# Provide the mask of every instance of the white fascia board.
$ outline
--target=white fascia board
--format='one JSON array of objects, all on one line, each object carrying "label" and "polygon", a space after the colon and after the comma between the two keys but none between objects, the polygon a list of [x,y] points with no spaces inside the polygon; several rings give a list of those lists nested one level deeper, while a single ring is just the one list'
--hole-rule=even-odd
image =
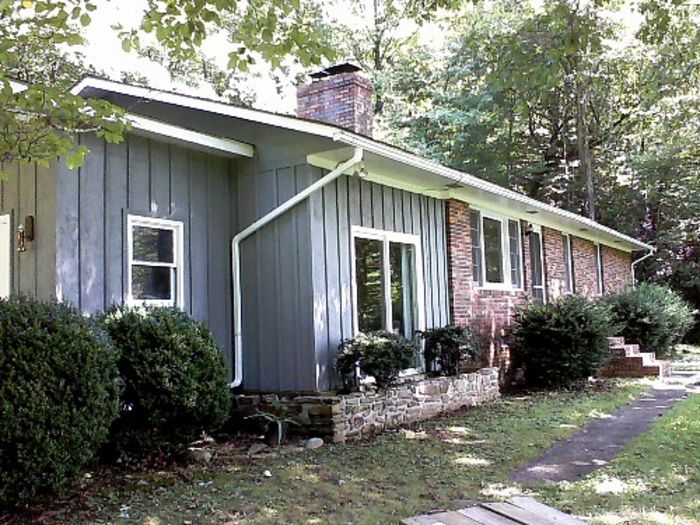
[{"label": "white fascia board", "polygon": [[71,89],[71,94],[80,95],[87,89],[103,90],[113,93],[160,102],[250,121],[330,138],[338,131],[335,127],[327,125],[262,111],[239,107],[224,103],[145,87],[128,85],[112,81],[87,76]]},{"label": "white fascia board", "polygon": [[166,137],[185,145],[192,145],[215,151],[224,153],[235,156],[253,157],[255,154],[255,149],[252,145],[238,141],[218,137],[202,133],[159,121],[133,114],[127,113],[124,119],[129,122],[133,129],[160,137]]},{"label": "white fascia board", "polygon": [[460,185],[471,187],[508,199],[521,203],[533,209],[562,217],[580,224],[582,228],[587,228],[612,237],[633,246],[639,250],[652,250],[652,246],[596,222],[590,219],[539,201],[476,177],[442,165],[438,163],[385,144],[377,142],[371,139],[342,131],[337,131],[333,140],[355,147],[360,147],[376,154],[416,168],[442,176]]}]

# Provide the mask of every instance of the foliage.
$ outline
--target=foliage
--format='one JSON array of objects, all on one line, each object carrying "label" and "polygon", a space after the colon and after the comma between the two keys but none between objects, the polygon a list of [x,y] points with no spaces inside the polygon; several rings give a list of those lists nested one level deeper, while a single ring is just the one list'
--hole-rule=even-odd
[{"label": "foliage", "polygon": [[226,421],[230,403],[227,375],[223,354],[206,327],[178,309],[172,308],[135,309],[116,306],[101,317],[101,322],[120,351],[119,371],[124,384],[120,417],[112,427],[109,453],[126,454],[141,454],[154,451],[175,452],[191,442],[203,432],[215,430]]},{"label": "foliage", "polygon": [[[68,60],[66,49],[85,43],[80,30],[91,24],[93,17],[100,15],[98,2],[90,0],[68,0],[60,2],[49,0],[0,1],[0,63],[0,126],[4,131],[0,140],[0,162],[35,161],[45,164],[58,157],[65,157],[70,168],[80,166],[89,152],[77,143],[76,134],[92,130],[110,142],[120,142],[128,129],[122,109],[103,100],[85,99],[70,93],[68,80],[80,73],[79,60]],[[147,0],[143,16],[137,27],[114,26],[126,52],[146,48],[154,42],[168,59],[176,63],[201,60],[200,48],[207,37],[218,30],[225,30],[229,36],[228,70],[245,71],[258,57],[278,67],[282,58],[292,55],[305,67],[333,54],[323,37],[325,33],[309,19],[307,5],[312,0],[254,0],[245,2],[236,0],[191,0],[169,1]],[[33,83],[26,87],[11,80],[13,74]],[[61,64],[59,73],[54,69],[54,63]],[[42,58],[27,61],[26,56]]]},{"label": "foliage", "polygon": [[446,325],[446,326],[429,329],[417,333],[425,340],[424,355],[426,369],[429,373],[447,375],[455,375],[459,372],[460,364],[466,360],[476,358],[480,351],[477,339],[474,333],[469,327],[454,325]]},{"label": "foliage", "polygon": [[577,380],[586,378],[592,375],[605,363],[610,353],[607,337],[613,334],[614,328],[608,320],[609,313],[604,306],[579,296],[567,296],[549,303],[535,303],[522,307],[516,314],[510,340],[511,344],[513,364],[516,368],[523,368],[527,385],[535,387],[556,387],[565,386]]},{"label": "foliage", "polygon": [[[598,221],[659,247],[654,256],[640,264],[639,277],[673,287],[696,308],[700,308],[700,247],[697,233],[700,228],[700,72],[700,4],[667,0],[581,2],[570,0],[546,2],[498,0],[493,2],[466,2],[431,20],[433,32],[422,35],[420,23],[413,32],[401,33],[398,28],[415,24],[411,17],[395,11],[389,28],[384,17],[374,38],[344,39],[365,50],[359,56],[372,56],[373,44],[380,43],[387,57],[379,71],[367,57],[363,61],[379,84],[384,110],[381,115],[387,140],[465,171],[571,211],[595,216]],[[439,32],[445,41],[429,37]],[[700,339],[700,322],[693,333]]]},{"label": "foliage", "polygon": [[0,301],[0,506],[24,503],[39,493],[55,491],[69,484],[91,460],[106,438],[109,427],[118,413],[117,355],[103,331],[76,309],[64,304],[17,297]]},{"label": "foliage", "polygon": [[[249,458],[244,454],[232,457],[228,448],[226,460],[181,471],[135,473],[130,488],[126,493],[120,484],[101,484],[95,479],[93,492],[53,509],[56,521],[74,517],[84,509],[83,521],[100,522],[113,520],[123,506],[129,506],[129,518],[136,522],[155,520],[165,523],[201,520],[203,504],[211,515],[224,515],[234,509],[246,508],[245,521],[251,525],[269,524],[281,515],[286,523],[304,523],[314,519],[328,523],[386,524],[436,508],[449,508],[458,499],[483,500],[486,496],[511,486],[508,476],[514,469],[546,450],[554,443],[568,437],[594,418],[627,404],[645,388],[640,382],[616,381],[590,385],[585,390],[536,393],[526,397],[506,398],[449,417],[426,422],[408,432],[386,433],[370,441],[322,447],[310,453],[283,454]],[[696,481],[685,486],[685,498],[679,497],[671,506],[657,507],[654,516],[675,524],[672,515],[689,516],[698,489]],[[641,492],[634,508],[640,509],[654,506],[655,493]],[[264,470],[270,470],[271,478],[260,478]],[[675,468],[669,453],[668,469]],[[668,440],[677,433],[669,428]],[[680,483],[687,477],[678,475],[676,481]],[[270,501],[276,503],[271,517]],[[643,466],[644,457],[638,455],[639,464]],[[304,490],[300,490],[299,480],[304,480]],[[647,475],[652,482],[654,472]]]},{"label": "foliage", "polygon": [[256,408],[256,413],[246,417],[245,419],[250,419],[257,418],[265,421],[265,431],[268,431],[270,426],[274,425],[275,431],[275,444],[278,448],[281,446],[284,436],[285,428],[289,425],[298,425],[298,423],[278,401],[273,403],[269,410],[262,411]]},{"label": "foliage", "polygon": [[415,362],[418,347],[416,343],[400,335],[385,331],[377,331],[366,333],[360,333],[352,338],[346,339],[339,345],[339,353],[336,359],[335,369],[343,378],[344,386],[348,388],[356,386],[356,370],[357,366],[365,374],[374,378],[377,386],[384,389],[395,382],[401,371],[412,366]]},{"label": "foliage", "polygon": [[656,352],[658,357],[667,357],[671,355],[676,344],[681,342],[693,323],[693,312],[677,293],[665,286],[647,283],[643,283],[637,287],[606,296],[604,300],[609,308],[612,321],[620,327],[619,333],[628,343],[639,344],[644,350]]}]

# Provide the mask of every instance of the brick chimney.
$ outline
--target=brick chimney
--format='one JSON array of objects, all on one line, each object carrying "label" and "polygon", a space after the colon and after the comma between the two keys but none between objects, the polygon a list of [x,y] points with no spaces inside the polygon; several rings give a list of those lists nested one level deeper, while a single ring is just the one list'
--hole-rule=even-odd
[{"label": "brick chimney", "polygon": [[371,81],[363,75],[360,68],[350,63],[342,63],[311,74],[312,80],[310,84],[299,87],[297,92],[298,116],[307,119],[320,121],[338,126],[357,133],[371,137],[373,122],[373,87]]}]

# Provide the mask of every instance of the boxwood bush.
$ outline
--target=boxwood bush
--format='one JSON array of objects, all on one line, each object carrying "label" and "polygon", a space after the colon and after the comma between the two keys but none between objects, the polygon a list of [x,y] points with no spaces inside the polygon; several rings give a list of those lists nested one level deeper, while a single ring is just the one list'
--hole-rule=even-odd
[{"label": "boxwood bush", "polygon": [[109,427],[118,413],[117,356],[106,335],[93,321],[83,316],[80,311],[68,305],[18,297],[0,301],[0,506],[13,506],[27,501],[37,494],[55,491],[70,482],[93,457],[106,438]]},{"label": "boxwood bush", "polygon": [[460,365],[467,360],[476,358],[481,353],[475,333],[469,327],[454,325],[447,325],[442,327],[433,328],[417,332],[425,341],[424,355],[427,372],[432,375],[455,375],[459,373]]},{"label": "boxwood bush", "polygon": [[658,357],[669,357],[673,352],[674,345],[680,342],[694,324],[693,312],[678,294],[669,288],[658,284],[642,283],[634,289],[630,289],[606,296],[605,302],[610,309],[612,320],[619,326],[618,332],[629,343],[639,344],[644,350],[655,352]]},{"label": "boxwood bush", "polygon": [[384,388],[394,383],[398,377],[400,372],[414,365],[418,350],[418,346],[415,342],[400,335],[385,331],[378,331],[366,333],[360,333],[353,337],[345,340],[340,344],[335,366],[336,370],[342,377],[346,389],[351,389],[357,387],[356,370],[358,366],[362,372],[370,376],[374,377],[377,387]]},{"label": "boxwood bush", "polygon": [[548,304],[534,303],[521,308],[516,314],[514,323],[510,336],[513,364],[517,368],[523,368],[526,385],[533,387],[554,387],[565,386],[577,380],[586,378],[596,372],[605,362],[611,353],[607,339],[615,330],[608,320],[609,312],[605,306],[578,296],[566,296]]},{"label": "boxwood bush", "polygon": [[133,309],[116,306],[101,317],[101,322],[120,351],[119,370],[124,386],[120,415],[112,427],[109,447],[105,456],[136,457],[153,453],[173,454],[183,449],[203,432],[217,430],[225,421],[229,412],[230,394],[227,382],[227,370],[222,353],[208,328],[182,311],[172,308]]}]

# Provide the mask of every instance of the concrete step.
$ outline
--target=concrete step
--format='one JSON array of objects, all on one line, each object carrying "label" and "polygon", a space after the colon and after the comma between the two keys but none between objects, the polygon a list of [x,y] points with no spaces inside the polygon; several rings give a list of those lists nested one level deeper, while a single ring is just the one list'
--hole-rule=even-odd
[{"label": "concrete step", "polygon": [[612,354],[619,357],[632,356],[637,356],[641,353],[639,345],[635,344],[626,344],[622,345],[612,345],[611,348]]},{"label": "concrete step", "polygon": [[611,346],[621,346],[625,345],[625,341],[624,337],[616,336],[614,337],[607,337],[608,341]]}]

